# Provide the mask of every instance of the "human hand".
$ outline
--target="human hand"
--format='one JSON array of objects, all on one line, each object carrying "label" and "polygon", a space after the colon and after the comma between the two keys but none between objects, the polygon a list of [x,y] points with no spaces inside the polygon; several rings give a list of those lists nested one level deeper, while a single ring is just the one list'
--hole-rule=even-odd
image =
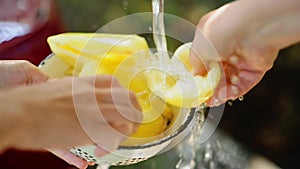
[{"label": "human hand", "polygon": [[49,76],[41,71],[35,66],[29,62],[24,60],[3,60],[1,61],[0,62],[0,70],[1,74],[0,79],[0,88],[7,87],[12,87],[20,85],[25,85],[44,82],[48,80]]},{"label": "human hand", "polygon": [[[0,77],[0,88],[13,87],[15,87],[21,85],[26,85],[35,84],[47,81],[49,77],[48,75],[41,71],[35,66],[29,62],[25,60],[3,60],[1,61],[0,62],[0,72],[2,72],[1,76]],[[66,149],[56,149],[54,150],[50,150],[52,153],[61,158],[67,162],[78,167],[79,168],[85,168],[90,164],[91,164],[80,158],[76,156]]]},{"label": "human hand", "polygon": [[[278,51],[274,50],[260,49],[264,47],[259,42],[255,43],[255,40],[252,40],[253,35],[250,34],[242,28],[232,26],[232,28],[228,28],[227,33],[224,29],[219,30],[215,27],[225,27],[222,25],[228,23],[217,23],[220,22],[227,22],[231,19],[222,15],[214,16],[218,14],[218,10],[210,13],[201,19],[197,27],[195,38],[193,41],[190,59],[194,69],[193,71],[197,74],[205,74],[208,67],[209,62],[219,62],[223,70],[223,74],[220,83],[211,99],[206,103],[210,106],[216,106],[225,102],[230,99],[233,100],[245,94],[261,80],[267,70],[271,68],[276,57]],[[240,38],[238,34],[242,34],[244,39]],[[207,37],[210,41],[208,43]],[[205,35],[200,35],[202,33]]]},{"label": "human hand", "polygon": [[[70,154],[60,154],[56,149],[62,149],[67,147],[97,144],[99,148],[95,150],[95,154],[100,156],[117,148],[120,143],[136,130],[138,123],[142,121],[142,113],[134,94],[126,89],[122,88],[118,82],[110,76],[105,75],[100,76],[75,78],[77,77],[69,77],[58,80],[52,80],[39,85],[22,86],[1,92],[0,97],[1,103],[6,106],[3,110],[5,118],[7,122],[0,123],[11,134],[4,139],[2,143],[6,143],[6,145],[30,149],[42,149],[46,148],[51,150],[55,149],[54,153],[62,157],[69,162],[71,161],[65,158]],[[13,120],[19,127],[11,128],[7,119]],[[17,104],[17,114],[15,109]]]},{"label": "human hand", "polygon": [[[2,72],[1,76],[0,77],[0,88],[13,87],[21,85],[28,85],[38,83],[40,83],[48,80],[49,76],[43,72],[41,71],[35,66],[29,62],[25,60],[3,60],[1,61],[0,62],[0,72]],[[54,150],[50,150],[52,153],[61,158],[67,162],[78,167],[79,168],[85,168],[91,163],[89,163],[82,159],[76,156],[66,149],[56,149]]]},{"label": "human hand", "polygon": [[85,169],[90,165],[94,165],[94,163],[90,162],[88,162],[82,158],[79,158],[81,157],[74,155],[76,154],[71,153],[69,149],[65,148],[66,149],[51,149],[47,150],[49,151],[53,154],[62,159],[66,162],[70,164],[71,165],[75,166],[80,169]]},{"label": "human hand", "polygon": [[[244,95],[250,90],[262,79],[264,75],[272,66],[278,54],[279,50],[300,40],[299,21],[299,5],[295,5],[296,1],[290,0],[288,2],[274,1],[260,1],[256,0],[246,1],[235,1],[205,15],[200,21],[197,28],[193,42],[190,57],[190,61],[193,66],[195,74],[206,74],[205,67],[212,61],[220,63],[223,69],[223,76],[219,85],[215,91],[214,96],[206,103],[210,106],[216,106],[230,99],[234,100],[239,97]],[[270,8],[270,2],[272,3],[272,8]]]}]

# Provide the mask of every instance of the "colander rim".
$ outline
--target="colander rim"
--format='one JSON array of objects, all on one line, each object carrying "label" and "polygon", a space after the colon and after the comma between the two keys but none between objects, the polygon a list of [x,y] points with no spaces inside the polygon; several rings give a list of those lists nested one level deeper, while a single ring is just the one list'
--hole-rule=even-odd
[{"label": "colander rim", "polygon": [[184,131],[193,119],[196,111],[196,108],[192,108],[183,124],[180,125],[178,129],[173,132],[172,134],[162,138],[154,141],[152,142],[141,144],[140,145],[124,146],[121,145],[117,148],[120,149],[128,149],[126,150],[139,149],[148,148],[154,146],[159,145],[175,137]]},{"label": "colander rim", "polygon": [[[143,149],[151,147],[165,143],[165,142],[170,140],[178,135],[184,131],[192,121],[196,112],[196,108],[191,108],[191,111],[189,111],[188,115],[185,120],[183,124],[181,124],[177,130],[176,130],[171,134],[167,136],[156,140],[152,142],[140,144],[139,145],[121,146],[123,145],[118,146],[118,150],[126,150]],[[55,56],[55,53],[51,53],[43,59],[38,66],[39,67],[43,66],[45,64],[46,60],[50,59],[51,57]]]}]

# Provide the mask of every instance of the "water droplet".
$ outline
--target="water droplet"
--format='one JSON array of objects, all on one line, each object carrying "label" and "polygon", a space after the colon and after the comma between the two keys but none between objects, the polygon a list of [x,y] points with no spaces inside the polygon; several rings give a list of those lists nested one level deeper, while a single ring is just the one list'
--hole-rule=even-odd
[{"label": "water droplet", "polygon": [[238,76],[234,75],[233,74],[230,78],[230,82],[233,84],[236,84],[240,81]]},{"label": "water droplet", "polygon": [[230,91],[231,89],[232,94],[237,95],[239,93],[239,89],[235,86],[230,86]]},{"label": "water droplet", "polygon": [[123,9],[127,10],[128,5],[128,1],[127,0],[123,0],[122,3],[122,5]]},{"label": "water droplet", "polygon": [[233,106],[233,102],[230,100],[226,103],[230,106]]},{"label": "water droplet", "polygon": [[206,103],[202,103],[202,104],[196,107],[196,111],[202,113],[204,111],[206,111],[204,110],[208,107]]},{"label": "water droplet", "polygon": [[244,96],[240,96],[238,99],[240,100],[238,101],[243,101],[244,100]]},{"label": "water droplet", "polygon": [[220,100],[218,99],[214,99],[213,102],[214,106],[215,105],[219,104]]},{"label": "water droplet", "polygon": [[239,59],[238,58],[238,57],[234,55],[230,57],[229,58],[229,62],[233,64],[237,64]]},{"label": "water droplet", "polygon": [[212,160],[213,156],[213,150],[209,147],[207,147],[205,151],[204,157],[204,161],[207,161]]}]

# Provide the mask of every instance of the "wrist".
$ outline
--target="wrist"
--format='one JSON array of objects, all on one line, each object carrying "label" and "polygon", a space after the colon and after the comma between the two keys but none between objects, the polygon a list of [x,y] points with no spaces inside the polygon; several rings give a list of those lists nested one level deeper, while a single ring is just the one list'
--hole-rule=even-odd
[{"label": "wrist", "polygon": [[[26,127],[27,121],[31,118],[27,117],[26,116],[23,105],[18,103],[18,98],[23,97],[17,93],[19,92],[15,92],[15,89],[6,89],[0,91],[0,102],[1,106],[0,115],[0,133],[0,151],[10,147],[19,147],[19,142],[27,138],[29,133],[30,132],[24,132],[26,131],[28,127]],[[26,138],[22,138],[23,135]]]}]

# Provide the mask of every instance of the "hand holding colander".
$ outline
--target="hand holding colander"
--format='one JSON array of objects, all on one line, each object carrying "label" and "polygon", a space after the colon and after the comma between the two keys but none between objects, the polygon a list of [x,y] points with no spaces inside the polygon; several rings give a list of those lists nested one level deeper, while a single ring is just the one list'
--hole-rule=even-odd
[{"label": "hand holding colander", "polygon": [[[186,108],[181,108],[171,107],[172,111],[177,113],[177,117],[172,119],[172,125],[164,132],[154,137],[146,139],[138,139],[130,138],[126,141],[126,145],[120,145],[117,150],[113,151],[106,155],[102,157],[97,157],[94,153],[95,147],[96,145],[85,146],[81,147],[74,147],[70,149],[71,152],[88,161],[93,162],[97,164],[120,165],[124,165],[133,164],[147,159],[151,157],[164,150],[170,143],[175,142],[182,139],[188,132],[194,121],[194,112],[196,111]],[[55,61],[55,57],[51,55],[41,63],[40,66],[43,70],[47,69],[46,72],[53,74],[62,72],[62,70],[55,69],[50,65],[54,63],[58,68],[60,63]],[[60,75],[55,75],[56,77]]]},{"label": "hand holding colander", "polygon": [[[130,146],[131,145],[124,146],[120,145],[118,149],[102,157],[97,157],[94,153],[95,145],[80,147],[74,147],[69,150],[79,156],[90,162],[93,162],[97,164],[116,165],[116,166],[121,165],[125,165],[134,164],[147,159],[165,150],[166,151],[167,146],[171,145],[172,141],[176,143],[183,139],[185,135],[189,132],[195,121],[195,109],[190,110],[186,109],[180,112],[173,125],[166,132],[159,135],[155,141],[150,142],[142,144]],[[134,142],[134,139],[131,141]]]}]

